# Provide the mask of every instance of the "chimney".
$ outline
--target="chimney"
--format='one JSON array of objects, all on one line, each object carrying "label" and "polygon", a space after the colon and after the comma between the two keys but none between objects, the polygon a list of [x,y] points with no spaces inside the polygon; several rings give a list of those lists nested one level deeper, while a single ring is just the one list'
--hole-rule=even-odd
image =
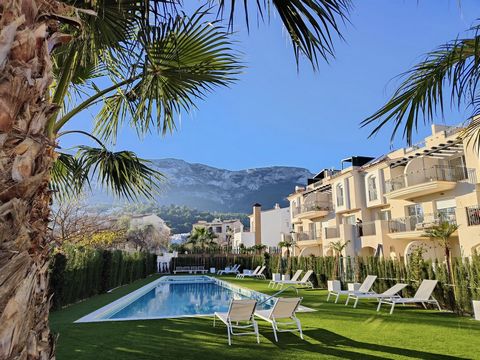
[{"label": "chimney", "polygon": [[255,234],[255,245],[259,245],[262,243],[261,240],[261,205],[257,203],[253,205],[253,228],[252,230]]}]

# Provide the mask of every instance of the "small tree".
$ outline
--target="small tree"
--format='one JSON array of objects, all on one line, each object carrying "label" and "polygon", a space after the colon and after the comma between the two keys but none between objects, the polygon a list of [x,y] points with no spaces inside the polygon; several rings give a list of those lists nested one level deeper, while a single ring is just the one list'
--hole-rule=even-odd
[{"label": "small tree", "polygon": [[337,278],[339,277],[339,269],[340,257],[342,253],[347,246],[350,241],[351,240],[344,241],[343,243],[340,239],[339,241],[332,242],[329,244],[329,248],[333,251],[334,255],[334,277]]},{"label": "small tree", "polygon": [[192,230],[192,231],[189,237],[189,243],[194,247],[197,245],[199,245],[202,251],[202,253],[205,253],[206,248],[212,245],[214,241],[214,240],[217,236],[210,230],[204,227],[197,227]]},{"label": "small tree", "polygon": [[291,241],[282,241],[277,245],[281,248],[286,248],[286,257],[288,258],[290,255],[290,249],[293,245]]},{"label": "small tree", "polygon": [[449,281],[452,281],[451,260],[451,250],[450,239],[453,233],[458,229],[459,225],[446,221],[442,221],[437,225],[436,225],[431,228],[426,230],[422,236],[438,241],[444,250],[445,260],[447,268],[447,274]]},{"label": "small tree", "polygon": [[261,244],[257,244],[253,246],[252,245],[252,249],[254,249],[255,253],[260,254],[265,251],[266,247],[266,245]]}]

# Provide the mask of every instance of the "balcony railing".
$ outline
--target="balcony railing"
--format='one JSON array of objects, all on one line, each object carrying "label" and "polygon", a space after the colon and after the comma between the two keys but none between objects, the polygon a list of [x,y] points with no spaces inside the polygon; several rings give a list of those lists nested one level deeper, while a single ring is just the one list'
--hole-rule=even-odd
[{"label": "balcony railing", "polygon": [[300,214],[312,211],[331,211],[332,207],[331,202],[327,201],[311,201],[305,203],[300,206],[297,206],[293,208],[292,212],[294,217],[300,215]]},{"label": "balcony railing", "polygon": [[468,226],[480,225],[480,206],[478,205],[474,206],[472,206],[466,207],[467,216],[468,222]]},{"label": "balcony railing", "polygon": [[325,236],[327,239],[338,238],[339,236],[339,232],[338,228],[334,227],[328,227],[326,228],[325,229]]},{"label": "balcony railing", "polygon": [[429,168],[422,169],[415,172],[414,173],[404,174],[386,181],[386,188],[388,193],[397,190],[402,189],[406,187],[434,181],[445,181],[456,182],[464,180],[468,180],[471,182],[476,182],[476,173],[474,169],[470,169],[462,166],[450,166],[436,165]]},{"label": "balcony railing", "polygon": [[388,227],[390,233],[402,232],[417,231],[421,231],[426,230],[438,225],[442,222],[448,222],[452,224],[456,224],[456,217],[454,213],[448,214],[428,214],[411,216],[389,220]]},{"label": "balcony railing", "polygon": [[373,221],[369,222],[364,222],[360,224],[357,224],[357,236],[367,236],[376,235],[376,229],[375,222]]},{"label": "balcony railing", "polygon": [[293,238],[297,241],[316,240],[320,239],[321,237],[321,233],[320,231],[316,232],[318,231],[309,232],[311,231],[305,231],[307,232],[303,232],[295,233],[293,234]]}]

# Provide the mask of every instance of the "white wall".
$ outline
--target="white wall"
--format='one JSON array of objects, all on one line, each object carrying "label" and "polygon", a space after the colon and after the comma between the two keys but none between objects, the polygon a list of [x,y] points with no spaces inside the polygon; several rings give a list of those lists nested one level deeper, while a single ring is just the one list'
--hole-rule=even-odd
[{"label": "white wall", "polygon": [[269,210],[265,210],[261,212],[261,232],[262,244],[268,247],[277,247],[279,242],[282,241],[281,234],[289,234],[291,230],[290,210],[288,206],[287,208],[281,208]]},{"label": "white wall", "polygon": [[234,248],[239,248],[241,243],[242,244],[247,248],[255,245],[255,233],[251,232],[239,232],[234,234],[233,245]]}]

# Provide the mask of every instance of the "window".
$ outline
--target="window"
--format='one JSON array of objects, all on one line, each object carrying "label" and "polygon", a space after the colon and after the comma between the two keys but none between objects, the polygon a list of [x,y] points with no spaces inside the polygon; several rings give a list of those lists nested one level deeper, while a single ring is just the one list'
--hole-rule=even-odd
[{"label": "window", "polygon": [[355,215],[348,215],[350,216],[345,216],[344,221],[345,224],[355,225],[356,223],[356,219]]},{"label": "window", "polygon": [[367,180],[368,188],[368,195],[369,201],[372,201],[377,200],[378,196],[377,191],[376,176],[372,175],[370,175]]},{"label": "window", "polygon": [[344,189],[342,184],[337,184],[336,187],[336,203],[339,207],[344,205]]},{"label": "window", "polygon": [[389,210],[384,210],[386,211],[381,211],[380,216],[382,221],[383,220],[391,220],[392,216],[391,218],[391,211]]},{"label": "window", "polygon": [[406,226],[409,227],[405,230],[407,231],[413,231],[417,229],[417,224],[420,224],[424,222],[424,218],[423,209],[421,204],[413,204],[415,205],[410,205],[406,207],[407,212],[407,216]]},{"label": "window", "polygon": [[215,232],[218,233],[222,233],[222,227],[221,226],[217,226]]}]

